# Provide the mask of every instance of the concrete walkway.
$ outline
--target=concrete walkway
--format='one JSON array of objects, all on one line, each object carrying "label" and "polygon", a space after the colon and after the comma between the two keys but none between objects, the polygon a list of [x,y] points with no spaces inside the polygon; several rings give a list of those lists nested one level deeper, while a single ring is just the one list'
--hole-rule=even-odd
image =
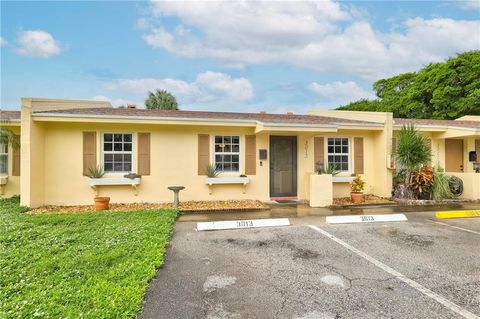
[{"label": "concrete walkway", "polygon": [[392,205],[374,205],[358,207],[344,208],[313,208],[305,204],[268,204],[270,209],[266,210],[246,211],[213,212],[201,213],[188,213],[181,216],[178,220],[179,222],[234,220],[248,219],[279,218],[284,217],[288,218],[307,217],[322,217],[336,215],[351,215],[374,214],[406,213],[415,212],[432,212],[442,210],[453,210],[480,209],[480,203],[458,203],[460,204],[437,205],[408,206]]}]

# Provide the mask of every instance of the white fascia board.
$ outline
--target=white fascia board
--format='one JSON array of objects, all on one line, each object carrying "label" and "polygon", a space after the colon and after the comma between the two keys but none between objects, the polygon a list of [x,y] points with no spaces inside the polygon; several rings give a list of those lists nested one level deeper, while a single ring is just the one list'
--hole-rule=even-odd
[{"label": "white fascia board", "polygon": [[[413,124],[415,128],[420,129],[425,129],[446,130],[450,129],[455,130],[460,130],[467,131],[480,132],[480,129],[474,128],[470,128],[459,126],[447,126],[427,125],[417,125]],[[404,126],[407,125],[411,125],[409,124],[397,124],[393,126],[396,129],[400,129]]]},{"label": "white fascia board", "polygon": [[374,123],[370,124],[358,123],[350,123],[336,122],[333,124],[313,124],[291,123],[264,122],[257,120],[233,119],[196,118],[170,117],[135,116],[102,115],[86,114],[49,113],[44,113],[41,112],[32,114],[33,118],[47,118],[51,117],[62,118],[70,118],[79,119],[83,118],[88,119],[107,119],[130,120],[137,120],[177,122],[200,122],[223,123],[238,123],[251,124],[256,126],[271,127],[281,127],[304,128],[316,128],[320,129],[325,128],[338,129],[338,125],[346,126],[377,127],[381,127],[384,125]]}]

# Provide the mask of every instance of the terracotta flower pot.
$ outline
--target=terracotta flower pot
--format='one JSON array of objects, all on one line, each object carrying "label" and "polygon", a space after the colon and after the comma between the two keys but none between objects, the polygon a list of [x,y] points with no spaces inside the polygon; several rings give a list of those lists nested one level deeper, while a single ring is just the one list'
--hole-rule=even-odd
[{"label": "terracotta flower pot", "polygon": [[95,207],[96,211],[108,210],[109,209],[109,205],[110,197],[96,197],[94,198],[95,202]]},{"label": "terracotta flower pot", "polygon": [[364,201],[364,197],[363,193],[359,192],[351,192],[351,199],[353,203],[363,203]]}]

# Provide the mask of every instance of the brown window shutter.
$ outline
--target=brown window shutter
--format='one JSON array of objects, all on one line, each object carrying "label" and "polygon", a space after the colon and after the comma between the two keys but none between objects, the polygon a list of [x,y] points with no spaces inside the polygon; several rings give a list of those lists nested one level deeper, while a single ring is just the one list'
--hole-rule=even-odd
[{"label": "brown window shutter", "polygon": [[314,137],[314,171],[316,171],[316,164],[319,160],[320,161],[324,164],[324,169],[327,169],[326,164],[324,161],[324,138],[322,137]]},{"label": "brown window shutter", "polygon": [[354,173],[357,174],[363,174],[364,172],[364,151],[363,138],[359,137],[355,137],[354,140]]},{"label": "brown window shutter", "polygon": [[150,175],[150,148],[151,150],[150,141],[150,133],[138,133],[138,155],[137,170],[137,174],[144,176]]},{"label": "brown window shutter", "polygon": [[20,136],[16,135],[15,134],[16,146],[17,147],[13,147],[12,152],[12,176],[20,176],[20,153],[21,155],[20,148]]},{"label": "brown window shutter", "polygon": [[83,175],[88,175],[89,173],[89,168],[94,168],[96,165],[96,132],[83,132]]},{"label": "brown window shutter", "polygon": [[245,151],[245,174],[248,175],[255,175],[256,173],[256,136],[254,135],[247,135],[245,138],[245,144],[246,142]]},{"label": "brown window shutter", "polygon": [[198,137],[198,175],[206,175],[206,169],[207,167],[210,163],[210,136],[207,134],[199,134]]}]

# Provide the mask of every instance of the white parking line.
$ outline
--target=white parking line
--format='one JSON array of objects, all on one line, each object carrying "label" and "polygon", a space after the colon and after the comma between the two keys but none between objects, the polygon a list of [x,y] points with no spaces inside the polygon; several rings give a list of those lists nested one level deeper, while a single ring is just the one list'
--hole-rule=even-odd
[{"label": "white parking line", "polygon": [[458,229],[461,230],[475,234],[480,235],[480,232],[475,231],[468,229],[456,226],[441,222],[437,221],[430,220],[432,222],[443,225],[448,226],[452,228]]},{"label": "white parking line", "polygon": [[318,227],[313,225],[309,225],[310,228],[318,232],[328,238],[336,242],[352,252],[356,254],[370,262],[391,275],[407,284],[413,288],[446,307],[465,318],[470,319],[480,319],[478,316],[459,306],[434,292],[415,281],[407,277],[390,267],[365,253],[359,250],[324,230]]}]

